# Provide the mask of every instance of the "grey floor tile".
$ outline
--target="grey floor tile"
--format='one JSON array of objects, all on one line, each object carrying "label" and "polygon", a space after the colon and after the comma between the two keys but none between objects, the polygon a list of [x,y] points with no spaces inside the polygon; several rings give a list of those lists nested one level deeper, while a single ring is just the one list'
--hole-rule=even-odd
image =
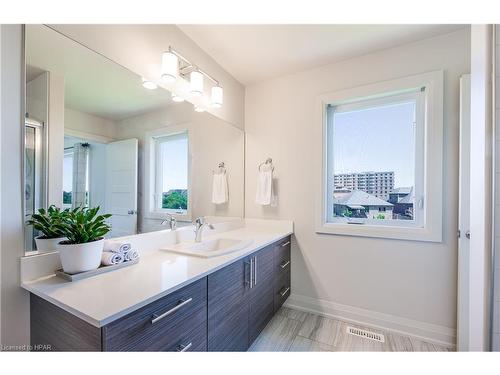
[{"label": "grey floor tile", "polygon": [[280,314],[285,316],[291,319],[298,320],[302,322],[305,320],[308,314],[307,312],[300,311],[296,310],[286,307],[282,307],[278,310],[277,314]]},{"label": "grey floor tile", "polygon": [[276,314],[261,333],[250,348],[249,351],[288,351],[293,341],[296,336],[301,323],[300,321],[288,318],[284,315]]},{"label": "grey floor tile", "polygon": [[335,348],[332,346],[314,341],[301,336],[296,336],[292,343],[291,347],[289,349],[290,352],[328,352],[335,351]]},{"label": "grey floor tile", "polygon": [[[255,341],[249,351],[454,351],[452,347],[430,343],[413,337],[391,333],[382,330],[361,326],[356,324],[302,312],[290,308],[282,307],[273,318]],[[384,335],[385,339],[384,343],[361,337],[355,336],[347,333],[348,326],[367,330]]]},{"label": "grey floor tile", "polygon": [[315,341],[329,345],[335,346],[340,334],[341,322],[337,320],[335,320],[309,313],[303,322],[298,333],[298,335],[309,339]]}]

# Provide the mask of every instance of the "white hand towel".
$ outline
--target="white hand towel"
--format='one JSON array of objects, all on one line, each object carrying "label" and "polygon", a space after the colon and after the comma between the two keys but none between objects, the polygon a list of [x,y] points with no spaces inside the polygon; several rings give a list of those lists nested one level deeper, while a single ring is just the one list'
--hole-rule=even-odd
[{"label": "white hand towel", "polygon": [[273,190],[273,173],[272,168],[268,170],[261,170],[258,175],[257,182],[257,187],[256,194],[255,203],[261,205],[268,205],[277,206],[277,200]]},{"label": "white hand towel", "polygon": [[127,261],[132,261],[138,259],[140,255],[138,251],[134,249],[130,249],[124,253],[124,259],[127,263]]},{"label": "white hand towel", "polygon": [[122,263],[124,261],[124,257],[121,253],[104,251],[101,258],[101,263],[106,266],[114,265]]},{"label": "white hand towel", "polygon": [[129,243],[111,240],[105,240],[104,243],[104,251],[116,253],[120,253],[122,254],[131,249],[131,244]]},{"label": "white hand towel", "polygon": [[212,203],[217,204],[222,204],[228,202],[228,187],[226,173],[213,174],[212,200]]}]

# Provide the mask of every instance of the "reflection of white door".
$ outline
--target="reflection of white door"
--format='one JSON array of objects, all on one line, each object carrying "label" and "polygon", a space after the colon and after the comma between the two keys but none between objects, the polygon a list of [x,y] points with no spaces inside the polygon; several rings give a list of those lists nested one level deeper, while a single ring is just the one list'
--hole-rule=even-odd
[{"label": "reflection of white door", "polygon": [[107,144],[106,153],[106,212],[114,215],[109,219],[112,229],[107,237],[116,237],[135,234],[137,230],[137,201],[138,157],[138,139],[128,139]]},{"label": "reflection of white door", "polygon": [[457,350],[462,351],[468,351],[470,346],[470,242],[469,238],[470,220],[470,113],[470,75],[463,75],[460,80],[460,126],[459,161],[459,228],[458,251],[458,284],[457,303],[458,307],[457,312]]}]

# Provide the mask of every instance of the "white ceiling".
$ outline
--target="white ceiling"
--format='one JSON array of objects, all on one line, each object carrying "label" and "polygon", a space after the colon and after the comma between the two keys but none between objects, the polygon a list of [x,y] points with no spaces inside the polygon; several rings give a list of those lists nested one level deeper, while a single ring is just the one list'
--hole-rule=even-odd
[{"label": "white ceiling", "polygon": [[142,87],[141,77],[104,57],[45,26],[39,25],[27,25],[26,42],[27,79],[32,79],[44,71],[48,71],[64,76],[65,84],[65,107],[113,120],[119,120],[163,107],[172,103],[170,93],[164,89],[148,90]]},{"label": "white ceiling", "polygon": [[178,27],[224,68],[238,80],[245,85],[327,64],[399,45],[451,32],[467,26],[463,25],[178,25]]}]

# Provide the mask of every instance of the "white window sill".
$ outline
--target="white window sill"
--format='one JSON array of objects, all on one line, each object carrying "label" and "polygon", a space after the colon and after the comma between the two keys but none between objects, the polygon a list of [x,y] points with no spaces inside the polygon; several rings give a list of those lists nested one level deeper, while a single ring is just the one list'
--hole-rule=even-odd
[{"label": "white window sill", "polygon": [[379,225],[361,224],[333,223],[323,223],[316,226],[316,233],[323,234],[340,235],[366,237],[377,238],[394,239],[420,241],[431,242],[442,242],[442,233],[433,232],[423,227],[412,227]]}]

